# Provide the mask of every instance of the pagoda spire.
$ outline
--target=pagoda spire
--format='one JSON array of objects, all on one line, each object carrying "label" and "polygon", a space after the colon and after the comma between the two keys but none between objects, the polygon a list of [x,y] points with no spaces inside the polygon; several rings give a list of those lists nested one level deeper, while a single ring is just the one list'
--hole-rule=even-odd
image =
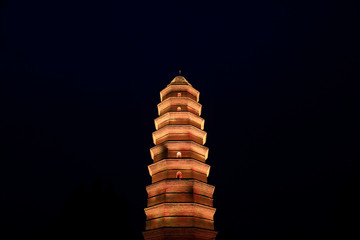
[{"label": "pagoda spire", "polygon": [[167,87],[160,92],[161,102],[157,105],[159,117],[155,119],[155,131],[152,135],[155,146],[150,149],[150,153],[153,163],[148,166],[149,173],[152,179],[152,183],[146,187],[148,195],[147,205],[145,209],[146,219],[146,228],[143,234],[145,240],[214,240],[217,234],[214,230],[214,215],[216,210],[213,206],[213,194],[215,187],[206,183],[211,168],[206,162],[209,150],[205,145],[207,134],[204,130],[204,119],[200,117],[202,106],[199,102],[199,93],[184,77],[179,75],[174,78]]}]

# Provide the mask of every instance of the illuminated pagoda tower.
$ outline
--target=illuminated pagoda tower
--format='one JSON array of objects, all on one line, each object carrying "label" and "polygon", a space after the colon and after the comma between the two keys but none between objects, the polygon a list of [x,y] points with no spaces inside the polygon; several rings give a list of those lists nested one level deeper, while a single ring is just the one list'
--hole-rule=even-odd
[{"label": "illuminated pagoda tower", "polygon": [[146,218],[146,229],[143,234],[145,240],[209,240],[215,239],[217,233],[214,229],[214,217],[213,198],[214,186],[207,184],[207,178],[209,174],[210,166],[205,163],[208,157],[208,148],[204,146],[207,134],[204,130],[204,119],[200,117],[202,106],[199,102],[199,92],[181,75],[175,77],[167,87],[160,92],[161,102],[157,105],[159,117],[155,119],[155,126],[156,130],[152,135],[155,146],[150,149],[153,164],[149,165],[148,169],[152,179],[152,184],[146,187],[148,195],[147,208],[145,208]]}]

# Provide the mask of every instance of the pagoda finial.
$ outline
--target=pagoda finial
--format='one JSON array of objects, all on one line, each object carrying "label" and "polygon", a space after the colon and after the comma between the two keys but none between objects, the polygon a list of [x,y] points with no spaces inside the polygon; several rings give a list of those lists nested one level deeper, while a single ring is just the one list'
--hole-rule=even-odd
[{"label": "pagoda finial", "polygon": [[181,70],[179,68],[179,74],[181,77]]}]

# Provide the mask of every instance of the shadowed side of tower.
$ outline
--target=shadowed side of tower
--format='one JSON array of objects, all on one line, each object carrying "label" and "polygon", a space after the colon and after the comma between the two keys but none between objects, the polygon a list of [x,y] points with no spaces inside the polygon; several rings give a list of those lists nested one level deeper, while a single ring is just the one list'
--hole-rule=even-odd
[{"label": "shadowed side of tower", "polygon": [[214,229],[214,217],[213,198],[214,186],[207,184],[207,178],[211,167],[205,163],[208,157],[208,148],[204,146],[207,134],[204,130],[204,119],[200,117],[202,107],[199,101],[199,92],[182,76],[176,76],[167,87],[160,92],[161,101],[158,105],[158,111],[159,117],[155,119],[155,126],[156,130],[152,135],[155,146],[149,150],[154,163],[148,166],[149,172],[152,178],[152,184],[146,187],[148,195],[147,208],[145,208],[146,218],[146,230],[143,234],[145,240],[214,240],[217,233]]}]

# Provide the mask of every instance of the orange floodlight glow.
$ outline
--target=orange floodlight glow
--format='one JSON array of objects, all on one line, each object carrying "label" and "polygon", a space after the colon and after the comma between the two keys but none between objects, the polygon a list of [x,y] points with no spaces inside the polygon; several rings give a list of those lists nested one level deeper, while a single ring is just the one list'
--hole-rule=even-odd
[{"label": "orange floodlight glow", "polygon": [[161,102],[157,105],[159,117],[154,120],[156,131],[152,135],[155,146],[150,149],[150,153],[153,163],[148,166],[149,173],[153,182],[145,188],[148,195],[147,208],[145,208],[146,222],[144,236],[144,240],[182,240],[186,239],[201,240],[214,240],[217,233],[214,229],[214,215],[216,210],[213,206],[213,195],[215,187],[206,183],[211,167],[205,163],[210,149],[204,146],[208,134],[204,131],[205,120],[200,117],[202,106],[199,102],[199,92],[182,76],[176,76],[167,87],[160,92]]}]

